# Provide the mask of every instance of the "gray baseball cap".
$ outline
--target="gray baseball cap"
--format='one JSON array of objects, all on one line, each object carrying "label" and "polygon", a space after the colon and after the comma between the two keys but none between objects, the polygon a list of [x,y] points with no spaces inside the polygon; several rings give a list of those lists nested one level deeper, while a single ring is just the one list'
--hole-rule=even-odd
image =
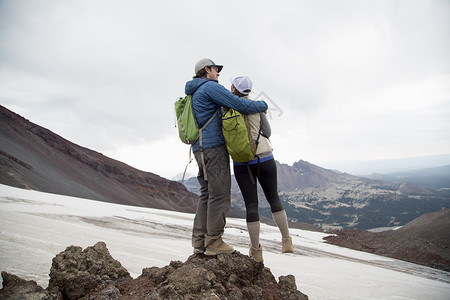
[{"label": "gray baseball cap", "polygon": [[222,70],[223,66],[221,65],[216,65],[212,60],[207,58],[204,58],[202,59],[196,63],[195,68],[195,74],[196,74],[202,69],[205,67],[210,66],[214,66],[218,68],[218,72],[220,72]]}]

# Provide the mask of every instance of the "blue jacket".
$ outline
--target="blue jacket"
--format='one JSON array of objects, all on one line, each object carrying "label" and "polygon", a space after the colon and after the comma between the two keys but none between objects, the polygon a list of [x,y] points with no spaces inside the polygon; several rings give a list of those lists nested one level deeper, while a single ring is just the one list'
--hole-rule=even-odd
[{"label": "blue jacket", "polygon": [[[201,128],[216,111],[222,107],[231,108],[236,110],[244,114],[252,114],[267,111],[268,105],[263,101],[256,101],[240,98],[229,91],[215,80],[203,78],[196,78],[187,82],[185,88],[185,94],[192,95],[192,103],[193,109],[199,128]],[[203,144],[203,149],[216,147],[225,144],[224,138],[222,132],[222,122],[218,114],[212,121],[207,125],[202,134]],[[199,150],[199,139],[193,146],[194,152]]]}]

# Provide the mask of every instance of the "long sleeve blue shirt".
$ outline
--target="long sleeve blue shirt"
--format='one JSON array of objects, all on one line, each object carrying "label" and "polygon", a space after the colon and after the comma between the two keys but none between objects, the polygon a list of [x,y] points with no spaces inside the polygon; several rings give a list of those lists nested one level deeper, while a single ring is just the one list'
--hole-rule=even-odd
[{"label": "long sleeve blue shirt", "polygon": [[[263,101],[255,101],[238,97],[214,80],[203,78],[196,78],[187,82],[185,88],[185,93],[192,96],[192,103],[193,109],[199,128],[203,126],[216,111],[222,107],[231,108],[245,114],[252,114],[267,111],[268,105]],[[222,132],[222,125],[220,116],[216,115],[212,121],[205,128],[202,135],[203,145],[203,149],[216,147],[225,144],[224,138]],[[193,146],[194,152],[199,150],[199,140]]]}]

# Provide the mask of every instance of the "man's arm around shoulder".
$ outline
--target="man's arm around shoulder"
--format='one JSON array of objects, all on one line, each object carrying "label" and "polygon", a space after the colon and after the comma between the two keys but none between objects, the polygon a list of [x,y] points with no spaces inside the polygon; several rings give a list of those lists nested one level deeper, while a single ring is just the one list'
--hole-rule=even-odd
[{"label": "man's arm around shoulder", "polygon": [[220,84],[216,82],[208,82],[208,89],[207,91],[212,100],[217,104],[223,107],[231,108],[240,112],[244,114],[251,114],[255,113],[264,112],[269,108],[266,102],[261,100],[255,101],[248,99],[240,98],[232,93]]}]

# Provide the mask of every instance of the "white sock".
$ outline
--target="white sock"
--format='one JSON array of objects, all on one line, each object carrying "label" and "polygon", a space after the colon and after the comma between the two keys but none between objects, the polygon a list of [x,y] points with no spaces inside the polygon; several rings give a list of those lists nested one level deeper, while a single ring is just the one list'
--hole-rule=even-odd
[{"label": "white sock", "polygon": [[283,238],[287,238],[290,236],[289,231],[287,217],[285,210],[283,210],[278,212],[272,213],[273,219],[275,223],[279,229]]},{"label": "white sock", "polygon": [[255,221],[257,222],[247,222],[247,226],[250,239],[251,247],[255,249],[259,249],[259,245],[260,227],[260,221]]}]

